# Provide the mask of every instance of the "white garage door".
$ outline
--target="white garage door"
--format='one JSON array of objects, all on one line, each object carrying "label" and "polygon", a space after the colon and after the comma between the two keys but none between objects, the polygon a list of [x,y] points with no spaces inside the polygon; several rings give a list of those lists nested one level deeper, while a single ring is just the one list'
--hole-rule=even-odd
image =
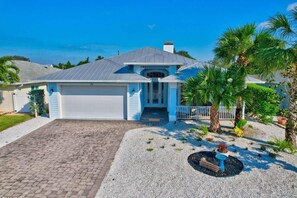
[{"label": "white garage door", "polygon": [[114,119],[119,120],[126,119],[126,100],[127,90],[125,86],[66,86],[61,86],[62,113],[62,117],[65,118],[90,119]]}]

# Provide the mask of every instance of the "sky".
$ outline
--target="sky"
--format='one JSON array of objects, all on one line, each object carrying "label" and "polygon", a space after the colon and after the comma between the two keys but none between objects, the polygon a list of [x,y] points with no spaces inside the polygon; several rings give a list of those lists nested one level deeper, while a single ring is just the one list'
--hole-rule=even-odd
[{"label": "sky", "polygon": [[277,13],[286,13],[290,7],[297,5],[297,1],[285,0],[178,0],[107,0],[103,1],[97,0],[0,0],[1,11],[0,18],[0,56],[7,55],[20,55],[28,57],[34,62],[45,64],[54,64],[69,61],[75,63],[87,57],[93,60],[99,55],[106,57],[115,56],[118,52],[123,53],[136,49],[148,46],[162,49],[164,41],[173,41],[176,50],[186,50],[195,58],[202,61],[212,60],[213,56],[213,50],[218,39],[227,28],[240,26],[247,23],[254,23],[262,27],[269,18]]}]

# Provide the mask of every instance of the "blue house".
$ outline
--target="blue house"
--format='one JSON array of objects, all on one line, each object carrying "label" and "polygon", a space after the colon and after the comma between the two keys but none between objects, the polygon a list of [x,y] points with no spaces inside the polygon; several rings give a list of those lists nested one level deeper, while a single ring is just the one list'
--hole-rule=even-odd
[{"label": "blue house", "polygon": [[169,121],[176,121],[176,109],[181,103],[181,84],[188,78],[197,74],[203,67],[202,63],[173,53],[174,49],[173,43],[165,43],[162,50],[150,47],[135,50],[130,52],[65,70],[36,79],[38,81],[44,81],[48,83],[49,101],[50,118],[82,119],[102,119],[125,120],[140,120],[142,114],[145,108],[162,108],[167,110]]}]

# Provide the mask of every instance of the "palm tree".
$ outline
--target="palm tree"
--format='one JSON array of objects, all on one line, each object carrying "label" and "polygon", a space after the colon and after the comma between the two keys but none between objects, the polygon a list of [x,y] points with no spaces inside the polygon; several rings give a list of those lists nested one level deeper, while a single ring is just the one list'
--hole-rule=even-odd
[{"label": "palm tree", "polygon": [[244,81],[239,80],[238,76],[242,76],[243,74],[242,70],[232,67],[229,69],[225,69],[220,67],[214,66],[209,67],[205,66],[203,71],[199,73],[194,77],[188,79],[185,84],[185,99],[188,105],[197,105],[203,103],[211,102],[210,121],[210,131],[216,133],[220,130],[219,113],[219,106],[222,105],[229,109],[235,105],[236,99],[237,94],[241,92],[244,88]]},{"label": "palm tree", "polygon": [[19,68],[14,65],[10,58],[6,57],[2,57],[1,59],[0,57],[0,83],[5,84],[3,85],[7,84],[17,82],[20,80],[18,75],[19,71]]},{"label": "palm tree", "polygon": [[278,48],[272,47],[260,52],[262,58],[262,62],[273,62],[269,69],[263,68],[262,72],[266,74],[273,71],[278,70],[282,70],[284,77],[289,77],[290,81],[288,85],[290,89],[289,94],[289,113],[287,119],[285,138],[289,142],[297,149],[296,141],[297,125],[297,29],[296,25],[297,21],[297,5],[292,11],[291,9],[288,15],[278,14],[270,18],[269,23],[268,29],[276,36],[281,39],[285,42],[285,48]]},{"label": "palm tree", "polygon": [[[282,46],[282,42],[272,36],[266,31],[256,31],[256,25],[252,24],[248,24],[241,27],[233,29],[234,28],[229,28],[218,41],[216,48],[214,50],[217,61],[221,63],[221,65],[228,67],[231,65],[236,66],[240,68],[245,68],[246,72],[242,77],[241,80],[245,82],[245,78],[248,73],[255,73],[259,72],[259,67],[262,67],[261,62],[262,61],[258,61],[259,57],[258,56],[259,52],[268,47],[277,46],[279,47]],[[235,126],[239,120],[242,119],[242,96],[238,96],[236,106]],[[263,63],[264,65],[269,66],[269,64]]]}]

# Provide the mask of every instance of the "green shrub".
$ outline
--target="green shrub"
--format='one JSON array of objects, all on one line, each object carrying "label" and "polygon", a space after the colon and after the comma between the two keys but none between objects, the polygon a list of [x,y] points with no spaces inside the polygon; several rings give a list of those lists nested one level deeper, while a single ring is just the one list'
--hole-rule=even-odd
[{"label": "green shrub", "polygon": [[238,128],[243,129],[243,127],[247,124],[247,120],[245,119],[241,119],[241,121],[240,119],[236,125]]},{"label": "green shrub", "polygon": [[202,132],[203,136],[209,135],[207,134],[209,133],[208,129],[206,125],[202,125],[201,124],[200,129]]},{"label": "green shrub", "polygon": [[30,109],[33,115],[35,113],[35,109],[37,110],[37,114],[40,115],[44,112],[45,108],[44,101],[44,90],[32,90],[27,94],[29,95],[30,105]]},{"label": "green shrub", "polygon": [[272,149],[276,152],[285,151],[286,148],[291,154],[293,154],[297,153],[297,151],[293,146],[292,144],[288,142],[284,139],[281,139],[277,138],[273,141],[269,141],[268,144],[269,144],[274,148]]},{"label": "green shrub", "polygon": [[192,128],[189,130],[189,133],[194,133],[196,130]]},{"label": "green shrub", "polygon": [[149,152],[151,152],[155,149],[151,148],[148,148],[146,150]]},{"label": "green shrub", "polygon": [[258,117],[259,121],[260,121],[266,124],[270,122],[272,122],[272,117],[276,115],[277,112],[279,112],[280,98],[275,90],[270,88],[254,84],[248,84],[247,88],[245,91],[244,98],[246,102],[246,111],[254,116]]}]

